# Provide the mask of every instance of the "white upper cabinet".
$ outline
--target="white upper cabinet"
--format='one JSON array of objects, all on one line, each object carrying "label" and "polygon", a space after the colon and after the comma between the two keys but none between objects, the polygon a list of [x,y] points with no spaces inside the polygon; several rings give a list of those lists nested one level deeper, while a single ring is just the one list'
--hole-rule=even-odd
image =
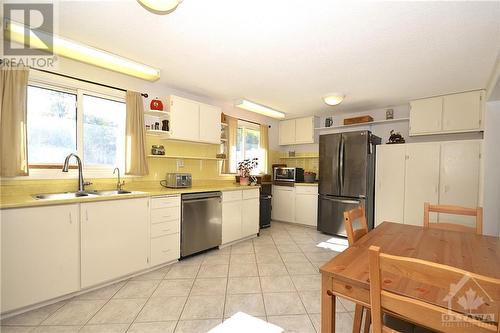
[{"label": "white upper cabinet", "polygon": [[453,133],[477,131],[481,131],[483,128],[482,120],[484,107],[484,90],[466,92],[416,100],[410,102],[410,135],[423,135],[447,133]]},{"label": "white upper cabinet", "polygon": [[443,97],[443,130],[446,131],[479,130],[481,129],[482,115],[482,105],[483,91],[473,91],[459,94],[448,95]]},{"label": "white upper cabinet", "polygon": [[279,144],[282,145],[286,145],[295,144],[295,128],[296,124],[295,119],[291,120],[288,120],[280,121],[279,126]]},{"label": "white upper cabinet", "polygon": [[210,105],[204,104],[200,104],[199,115],[199,137],[200,141],[205,142],[219,144],[221,136],[221,109],[217,107]]},{"label": "white upper cabinet", "polygon": [[425,201],[435,204],[439,202],[439,179],[440,157],[440,143],[420,143],[418,144],[411,144],[407,145],[406,175],[404,221],[405,224],[422,225],[423,217],[423,209]]},{"label": "white upper cabinet", "polygon": [[315,142],[315,131],[314,129],[318,122],[318,118],[314,117],[306,117],[300,118],[280,121],[279,128],[279,144],[282,145],[305,144]]},{"label": "white upper cabinet", "polygon": [[410,102],[410,135],[421,134],[427,134],[439,132],[442,127],[442,111],[443,97],[436,97],[434,98],[430,98],[418,100]]},{"label": "white upper cabinet", "polygon": [[1,286],[2,290],[1,309],[5,312],[61,296],[79,290],[80,286],[80,277],[79,238],[80,229],[78,204],[62,205],[1,210]]},{"label": "white upper cabinet", "polygon": [[176,96],[169,96],[169,103],[171,118],[170,128],[171,139],[218,144],[220,143],[221,113],[221,109],[218,107],[201,103]]},{"label": "white upper cabinet", "polygon": [[376,169],[375,226],[385,221],[400,222],[404,221],[404,202],[405,180],[405,168],[406,146],[400,144],[396,145],[378,145],[376,155]]}]

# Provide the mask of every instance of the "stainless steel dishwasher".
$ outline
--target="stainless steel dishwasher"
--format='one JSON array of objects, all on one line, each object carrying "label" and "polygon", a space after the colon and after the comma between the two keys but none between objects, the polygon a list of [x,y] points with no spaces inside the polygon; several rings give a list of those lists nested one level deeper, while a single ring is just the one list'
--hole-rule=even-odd
[{"label": "stainless steel dishwasher", "polygon": [[182,194],[181,231],[181,257],[185,257],[195,253],[219,246],[222,238],[222,206],[221,202],[222,192],[203,192],[199,193]]}]

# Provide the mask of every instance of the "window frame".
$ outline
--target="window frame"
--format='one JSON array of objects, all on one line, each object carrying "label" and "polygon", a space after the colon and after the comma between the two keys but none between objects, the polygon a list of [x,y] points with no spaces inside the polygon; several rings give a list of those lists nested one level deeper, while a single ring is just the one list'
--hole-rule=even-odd
[{"label": "window frame", "polygon": [[[77,154],[84,162],[83,149],[83,94],[87,95],[125,103],[126,93],[118,90],[99,86],[94,84],[82,82],[77,80],[46,73],[35,71],[30,71],[29,75],[28,86],[32,86],[74,94],[76,95],[77,104],[76,107]],[[69,172],[64,174],[61,170],[63,165],[63,161],[59,164],[37,164],[29,165],[29,176],[9,178],[12,179],[27,180],[40,179],[73,179],[78,177],[77,166],[72,158]],[[84,176],[87,178],[114,178],[113,173],[114,167],[85,166],[83,165]],[[121,170],[123,175],[126,170]]]}]

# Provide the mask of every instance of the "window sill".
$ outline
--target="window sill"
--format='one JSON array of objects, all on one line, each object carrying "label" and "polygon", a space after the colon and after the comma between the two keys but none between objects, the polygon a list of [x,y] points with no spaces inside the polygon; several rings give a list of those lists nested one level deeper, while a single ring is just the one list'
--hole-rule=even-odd
[{"label": "window sill", "polygon": [[[2,177],[3,180],[54,180],[77,179],[78,177],[78,169],[71,169],[67,172],[64,172],[60,169],[29,169],[29,176],[7,177]],[[83,174],[85,179],[101,179],[114,178],[117,176],[113,174],[113,169],[109,168],[83,168]],[[121,178],[133,178],[137,176],[131,176],[125,175]]]}]

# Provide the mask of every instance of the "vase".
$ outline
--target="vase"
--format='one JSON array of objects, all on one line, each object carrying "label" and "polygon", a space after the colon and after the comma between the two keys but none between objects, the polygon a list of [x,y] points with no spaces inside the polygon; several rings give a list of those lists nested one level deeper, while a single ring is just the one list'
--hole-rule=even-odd
[{"label": "vase", "polygon": [[240,177],[240,185],[244,185],[245,186],[249,185],[249,177]]}]

